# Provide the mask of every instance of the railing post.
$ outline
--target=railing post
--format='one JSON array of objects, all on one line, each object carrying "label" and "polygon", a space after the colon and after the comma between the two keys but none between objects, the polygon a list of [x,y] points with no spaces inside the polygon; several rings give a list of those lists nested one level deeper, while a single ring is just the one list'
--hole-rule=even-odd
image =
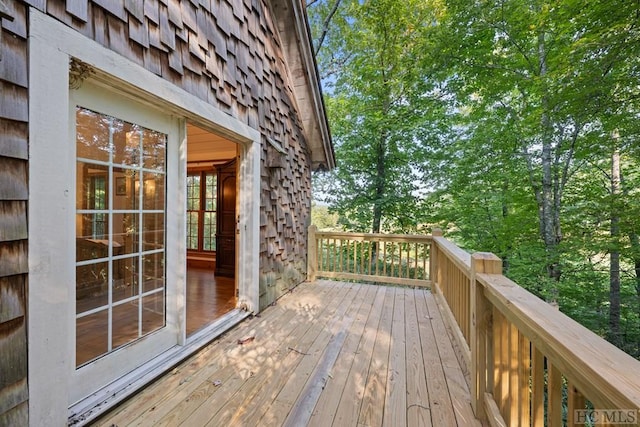
[{"label": "railing post", "polygon": [[479,273],[494,274],[502,274],[502,260],[492,253],[474,253],[471,257],[470,305],[470,317],[471,325],[469,346],[471,354],[472,407],[475,414],[480,420],[486,420],[487,416],[484,405],[484,398],[487,390],[492,391],[492,387],[487,384],[490,377],[488,370],[490,361],[487,355],[491,343],[489,337],[491,330],[491,306],[484,294],[484,287],[475,279]]},{"label": "railing post", "polygon": [[317,248],[318,248],[316,236],[317,228],[314,224],[308,227],[308,238],[307,271],[307,280],[311,282],[315,281],[318,267],[318,258],[317,256],[318,252]]},{"label": "railing post", "polygon": [[438,292],[438,286],[436,285],[437,281],[439,268],[438,259],[438,252],[437,245],[435,237],[442,237],[444,232],[439,228],[434,228],[432,231],[432,238],[430,247],[429,260],[429,278],[431,282],[431,292],[434,294]]}]

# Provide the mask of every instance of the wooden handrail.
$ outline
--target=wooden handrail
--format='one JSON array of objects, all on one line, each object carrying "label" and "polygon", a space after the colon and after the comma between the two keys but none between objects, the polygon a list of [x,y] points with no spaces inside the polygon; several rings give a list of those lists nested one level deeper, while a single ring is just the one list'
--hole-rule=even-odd
[{"label": "wooden handrail", "polygon": [[340,232],[316,231],[315,234],[317,238],[332,238],[349,240],[362,241],[386,242],[419,243],[430,242],[433,236],[427,235],[391,234],[359,233]]},{"label": "wooden handrail", "polygon": [[[477,416],[492,425],[531,426],[537,427],[563,425],[563,406],[566,406],[567,425],[584,425],[584,419],[577,419],[582,415],[622,417],[626,425],[640,425],[640,362],[630,356],[502,275],[502,263],[498,257],[489,253],[468,254],[443,237],[435,237],[431,255],[437,259],[432,263],[432,290],[436,295],[444,315],[448,319],[461,350],[461,361],[467,364],[472,392],[472,406]],[[468,308],[469,316],[463,315]]]},{"label": "wooden handrail", "polygon": [[501,274],[477,274],[477,280],[485,289],[485,295],[492,305],[498,309],[561,371],[565,378],[600,408],[620,408],[627,409],[640,408],[640,362],[630,356],[567,316],[552,306],[544,302]]}]

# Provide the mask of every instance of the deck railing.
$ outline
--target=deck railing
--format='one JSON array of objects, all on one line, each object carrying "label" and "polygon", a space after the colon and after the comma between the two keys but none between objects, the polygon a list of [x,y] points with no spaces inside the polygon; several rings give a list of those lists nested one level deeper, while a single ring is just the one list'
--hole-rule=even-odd
[{"label": "deck railing", "polygon": [[[436,229],[432,236],[408,236],[318,232],[312,227],[309,234],[309,279],[314,280],[316,276],[402,284],[431,286],[442,313],[450,325],[463,363],[470,373],[471,403],[476,416],[494,426],[522,426],[545,427],[584,425],[640,425],[640,361],[636,360],[502,275],[502,260],[490,253],[467,253],[446,239]],[[419,277],[388,277],[381,275],[385,265],[395,265],[394,270],[405,272],[420,268]],[[404,244],[424,244],[413,252],[423,256],[410,256]],[[401,245],[406,256],[400,257],[400,248],[384,251],[386,245]]]},{"label": "deck railing", "polygon": [[308,275],[310,280],[321,277],[338,279],[419,286],[430,286],[429,273],[429,253],[431,245],[431,236],[418,235],[377,234],[361,233],[322,232],[312,225],[309,229]]}]

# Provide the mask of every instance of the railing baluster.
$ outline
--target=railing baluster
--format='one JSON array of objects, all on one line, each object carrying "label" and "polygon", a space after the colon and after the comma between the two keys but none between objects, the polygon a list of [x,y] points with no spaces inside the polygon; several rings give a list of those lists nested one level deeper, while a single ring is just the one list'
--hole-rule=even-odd
[{"label": "railing baluster", "polygon": [[423,259],[420,254],[420,248],[423,246],[419,243],[415,243],[415,256],[413,264],[414,268],[414,279],[418,279],[419,278],[423,276],[420,272],[421,267],[420,266],[420,260]]},{"label": "railing baluster", "polygon": [[531,412],[532,420],[532,427],[544,427],[544,408],[545,388],[544,367],[545,359],[542,353],[532,344],[532,380],[531,378],[532,396]]},{"label": "railing baluster", "polygon": [[374,243],[373,241],[369,241],[368,256],[367,264],[368,268],[368,274],[371,275],[372,273],[372,268],[371,264],[373,260],[373,249]]},{"label": "railing baluster", "polygon": [[364,252],[365,242],[363,241],[361,242],[360,265],[360,274],[364,274]]},{"label": "railing baluster", "polygon": [[569,381],[567,387],[568,391],[567,402],[567,427],[583,426],[585,424],[583,420],[576,419],[576,410],[584,410],[586,407],[586,402],[584,397],[571,381]]},{"label": "railing baluster", "polygon": [[494,353],[493,362],[493,378],[494,376],[493,385],[494,385],[492,390],[494,399],[499,407],[501,409],[502,371],[501,373],[502,363],[502,351],[501,353],[502,336],[501,331],[502,327],[501,316],[499,312],[495,307],[492,307],[493,329],[493,355]]},{"label": "railing baluster", "polygon": [[383,275],[386,276],[387,276],[387,246],[388,242],[384,242],[383,247],[384,248],[383,253]]},{"label": "railing baluster", "polygon": [[424,244],[423,247],[424,255],[422,258],[422,263],[423,279],[431,278],[431,272],[427,273],[427,252],[430,260],[432,254],[428,248],[427,244]]},{"label": "railing baluster", "polygon": [[464,335],[467,342],[469,344],[470,336],[470,327],[471,323],[470,318],[470,282],[469,278],[464,275],[462,276],[463,284],[463,290],[462,288],[463,296],[463,304],[462,311],[464,320],[463,323],[465,328],[464,331]]},{"label": "railing baluster", "polygon": [[519,367],[521,359],[520,351],[519,332],[516,326],[509,322],[509,357],[510,361],[509,372],[509,396],[508,403],[510,411],[506,414],[510,425],[518,425],[519,419],[519,412],[521,408],[520,377],[519,378],[520,371]]},{"label": "railing baluster", "polygon": [[360,243],[356,240],[354,240],[353,257],[353,265],[354,273],[358,274],[359,273],[358,266],[358,243]]},{"label": "railing baluster", "polygon": [[345,239],[344,258],[344,262],[343,271],[349,272],[350,270],[350,253],[349,249],[350,249],[351,240],[347,239],[346,241]]},{"label": "railing baluster", "polygon": [[518,384],[520,406],[519,426],[529,426],[531,421],[530,413],[531,403],[530,385],[531,371],[531,348],[529,340],[521,333],[519,335],[519,349],[520,357],[518,369],[519,385]]},{"label": "railing baluster", "polygon": [[501,353],[500,358],[501,364],[500,371],[500,407],[503,418],[507,412],[509,397],[509,325],[506,319],[501,312],[500,317],[500,347]]},{"label": "railing baluster", "polygon": [[551,363],[551,361],[547,360],[547,371],[548,379],[547,396],[548,400],[547,413],[547,427],[558,427],[562,426],[562,375],[558,368]]},{"label": "railing baluster", "polygon": [[379,264],[381,249],[381,244],[383,244],[382,240],[377,243],[375,265],[375,275],[378,276],[379,276]]},{"label": "railing baluster", "polygon": [[398,242],[399,252],[398,271],[398,277],[402,277],[402,255],[403,251],[402,244]]},{"label": "railing baluster", "polygon": [[392,276],[393,278],[394,273],[395,259],[396,245],[393,241],[391,244],[391,259],[390,272],[390,276]]},{"label": "railing baluster", "polygon": [[[407,257],[406,270],[406,277],[408,278],[412,278],[411,271],[411,266],[413,262],[412,251],[412,245],[410,244],[406,244]],[[415,249],[414,247],[414,251],[415,253]]]}]

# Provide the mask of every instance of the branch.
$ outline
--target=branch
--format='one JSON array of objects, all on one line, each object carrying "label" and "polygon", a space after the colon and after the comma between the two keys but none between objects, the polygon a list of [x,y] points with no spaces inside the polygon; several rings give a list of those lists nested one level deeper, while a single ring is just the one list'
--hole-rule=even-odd
[{"label": "branch", "polygon": [[528,151],[527,147],[523,147],[523,151],[522,153],[525,160],[529,176],[529,181],[534,193],[538,205],[542,205],[542,196],[540,186],[536,181],[535,177],[535,173],[531,157],[533,156]]},{"label": "branch", "polygon": [[342,0],[336,0],[332,9],[327,17],[323,23],[322,32],[315,49],[315,55],[317,56],[319,51],[322,46],[326,36],[329,30],[329,27],[331,20],[335,14]]},{"label": "branch", "polygon": [[561,182],[561,189],[565,189],[564,188],[570,176],[570,167],[575,153],[575,149],[579,134],[583,127],[577,123],[574,123],[574,130],[571,136],[571,143],[565,163],[563,167]]},{"label": "branch", "polygon": [[490,70],[497,70],[506,71],[517,75],[526,79],[530,79],[531,77],[527,75],[522,71],[514,69],[501,65],[484,63],[480,61],[476,62],[472,60],[468,60],[465,57],[457,55],[450,55],[449,58],[460,61],[464,66],[468,67],[472,67],[477,69]]}]

